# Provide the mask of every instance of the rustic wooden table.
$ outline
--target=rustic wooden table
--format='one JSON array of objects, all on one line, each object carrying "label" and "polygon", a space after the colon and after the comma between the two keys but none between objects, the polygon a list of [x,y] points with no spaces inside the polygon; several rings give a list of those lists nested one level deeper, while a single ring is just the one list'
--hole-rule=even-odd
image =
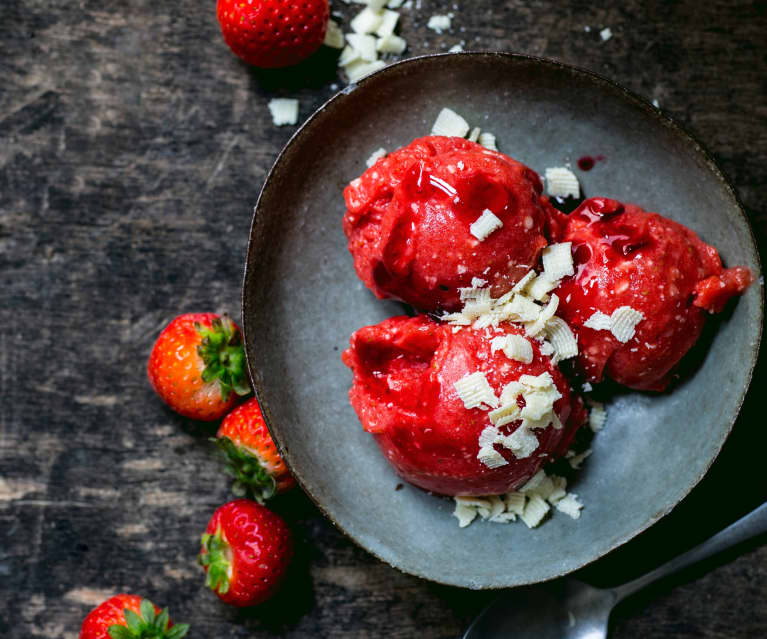
[{"label": "rustic wooden table", "polygon": [[[0,634],[8,638],[76,637],[83,617],[92,606],[116,591],[136,591],[170,607],[175,618],[192,623],[194,637],[457,637],[494,594],[443,587],[404,575],[377,561],[338,532],[299,491],[277,503],[301,540],[295,573],[275,601],[251,612],[226,608],[205,588],[194,560],[200,534],[212,511],[229,497],[228,486],[202,427],[166,411],[149,386],[143,369],[153,340],[162,326],[180,311],[239,311],[240,284],[251,211],[268,168],[295,127],[274,128],[265,104],[273,96],[299,97],[303,119],[331,95],[338,80],[330,55],[290,73],[257,75],[230,55],[218,33],[213,1],[163,0],[3,0],[0,10],[0,496]],[[502,49],[549,56],[600,72],[650,99],[704,140],[742,198],[764,253],[767,242],[767,39],[767,4],[762,0],[700,3],[694,0],[602,2],[416,0],[402,15],[401,31],[413,55],[443,50],[463,40],[467,49]],[[613,637],[767,637],[767,549],[755,544],[652,589],[616,612]],[[761,502],[766,495],[762,453],[767,442],[760,399],[766,375],[762,364],[735,430],[709,476],[675,512],[647,533],[580,574],[602,584],[627,578],[696,543]],[[441,37],[425,27],[429,15],[454,11],[454,27]],[[359,7],[333,2],[346,23]],[[613,38],[603,42],[598,31],[609,26]]]}]

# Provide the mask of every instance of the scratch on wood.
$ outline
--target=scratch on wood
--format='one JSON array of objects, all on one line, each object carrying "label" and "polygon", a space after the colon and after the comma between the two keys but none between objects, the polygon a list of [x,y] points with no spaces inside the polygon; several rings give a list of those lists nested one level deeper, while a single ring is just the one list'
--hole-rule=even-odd
[{"label": "scratch on wood", "polygon": [[151,433],[155,435],[160,437],[164,437],[169,435],[175,431],[174,427],[170,425],[161,425],[151,429]]},{"label": "scratch on wood", "polygon": [[30,493],[45,491],[45,485],[41,483],[30,480],[18,479],[7,479],[0,478],[0,502],[7,501],[13,501],[22,498]]},{"label": "scratch on wood", "polygon": [[181,581],[189,579],[194,579],[199,577],[199,573],[195,570],[192,570],[185,566],[178,566],[174,568],[166,564],[163,569],[163,574],[173,579]]},{"label": "scratch on wood", "polygon": [[139,504],[141,506],[174,507],[182,506],[190,501],[187,494],[175,492],[167,492],[159,490],[153,490],[144,494],[140,497]]},{"label": "scratch on wood", "polygon": [[115,530],[115,532],[118,536],[122,536],[124,537],[136,535],[141,535],[145,534],[149,532],[149,528],[145,524],[140,523],[136,524],[128,524],[120,527]]},{"label": "scratch on wood", "polygon": [[118,500],[120,497],[120,493],[118,490],[110,488],[93,487],[85,486],[80,486],[75,489],[79,497],[95,497],[107,500]]},{"label": "scratch on wood", "polygon": [[204,188],[206,192],[214,180],[221,171],[225,165],[229,155],[233,147],[239,139],[239,136],[235,135],[225,147],[216,166],[206,181]]},{"label": "scratch on wood", "polygon": [[93,607],[98,605],[105,600],[117,594],[118,590],[114,589],[98,589],[85,587],[81,587],[70,590],[63,595],[64,599],[75,603]]},{"label": "scratch on wood", "polygon": [[112,407],[117,403],[118,399],[116,395],[74,395],[74,401],[79,404],[104,407]]},{"label": "scratch on wood", "polygon": [[167,464],[162,459],[152,458],[146,458],[144,459],[132,459],[123,463],[122,466],[125,470],[134,471],[154,471],[163,469]]},{"label": "scratch on wood", "polygon": [[379,581],[384,581],[391,576],[388,570],[380,571],[376,574],[377,571],[371,567],[368,567],[364,570],[357,570],[349,566],[324,566],[326,567],[313,568],[312,573],[316,580],[345,588],[349,590],[359,591],[366,589],[374,589]]}]

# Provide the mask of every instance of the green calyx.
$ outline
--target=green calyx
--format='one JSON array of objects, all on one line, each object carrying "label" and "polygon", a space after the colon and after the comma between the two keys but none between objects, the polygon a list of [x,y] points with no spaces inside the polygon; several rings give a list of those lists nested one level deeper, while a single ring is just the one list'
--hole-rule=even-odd
[{"label": "green calyx", "polygon": [[227,543],[224,539],[220,526],[213,535],[206,533],[202,535],[201,543],[203,550],[198,557],[198,561],[202,566],[207,568],[207,572],[205,585],[218,594],[225,594],[229,589],[229,572],[231,552]]},{"label": "green calyx", "polygon": [[261,504],[272,497],[277,493],[277,482],[274,476],[266,469],[262,465],[259,459],[242,448],[236,446],[232,440],[226,437],[221,437],[212,439],[224,453],[227,459],[226,472],[235,479],[231,490],[238,497],[249,496]]},{"label": "green calyx", "polygon": [[167,608],[156,614],[154,605],[149,600],[143,599],[140,605],[140,614],[126,608],[123,612],[127,625],[113,625],[108,628],[108,634],[111,639],[179,639],[187,634],[189,628],[189,624],[179,624],[169,627],[170,621]]},{"label": "green calyx", "polygon": [[212,319],[210,328],[195,322],[195,328],[202,339],[197,348],[198,355],[202,358],[205,368],[202,374],[203,381],[207,383],[217,380],[220,386],[223,399],[227,401],[232,390],[239,396],[247,395],[251,390],[246,379],[244,350],[240,335],[234,324],[228,317],[219,318]]}]

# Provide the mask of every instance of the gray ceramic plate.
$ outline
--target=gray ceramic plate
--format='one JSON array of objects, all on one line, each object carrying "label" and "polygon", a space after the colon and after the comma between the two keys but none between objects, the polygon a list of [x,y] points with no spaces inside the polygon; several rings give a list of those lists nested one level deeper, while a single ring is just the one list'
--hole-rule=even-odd
[{"label": "gray ceramic plate", "polygon": [[459,530],[451,501],[408,486],[396,491],[399,480],[359,423],[346,398],[352,376],[339,359],[352,331],[403,311],[397,303],[377,301],[356,278],[341,227],[343,186],[365,170],[365,159],[380,146],[392,150],[428,132],[443,105],[497,135],[500,149],[540,172],[587,154],[607,157],[593,171],[578,174],[586,193],[634,202],[688,225],[719,249],[726,263],[747,265],[759,277],[758,257],[748,223],[729,185],[701,147],[654,108],[618,86],[592,74],[546,60],[508,54],[468,53],[421,57],[393,65],[349,87],[317,111],[288,143],[269,175],[261,195],[252,226],[244,284],[243,317],[250,370],[270,428],[299,483],[332,521],[363,547],[398,569],[436,581],[471,588],[506,587],[542,581],[573,571],[621,545],[670,511],[702,477],[722,447],[738,412],[755,362],[762,322],[762,287],[752,286],[720,326],[696,373],[668,395],[622,394],[610,403],[608,426],[595,439],[594,452],[572,487],[586,505],[579,522],[559,514],[533,532],[521,524],[501,525],[481,522]]}]

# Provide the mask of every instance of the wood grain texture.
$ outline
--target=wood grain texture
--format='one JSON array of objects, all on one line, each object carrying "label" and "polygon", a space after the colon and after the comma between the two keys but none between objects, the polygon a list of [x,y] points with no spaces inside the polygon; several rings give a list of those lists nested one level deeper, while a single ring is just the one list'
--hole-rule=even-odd
[{"label": "wood grain texture", "polygon": [[[375,560],[334,529],[299,491],[276,504],[300,539],[298,557],[288,585],[274,602],[252,611],[229,610],[204,588],[194,559],[200,535],[212,511],[229,497],[227,483],[206,438],[211,430],[173,415],[154,396],[143,370],[154,338],[164,324],[179,312],[205,310],[239,312],[241,274],[252,208],[268,168],[295,127],[274,128],[265,103],[273,96],[299,97],[303,119],[331,95],[338,80],[328,51],[289,73],[255,73],[231,56],[219,35],[212,3],[183,0],[4,0],[0,9],[0,525],[0,633],[11,639],[45,636],[73,639],[87,610],[117,590],[142,593],[169,607],[175,618],[192,623],[195,637],[457,637],[494,594],[438,586],[400,573]],[[554,57],[602,73],[652,100],[701,138],[733,182],[753,222],[763,256],[767,245],[767,4],[762,0],[581,2],[476,0],[471,2],[416,1],[417,9],[403,11],[401,29],[412,55],[443,50],[463,40],[467,49],[504,49]],[[704,483],[671,515],[632,543],[580,573],[585,580],[607,584],[633,576],[705,538],[767,497],[763,455],[767,439],[760,399],[767,379],[763,356],[753,387],[732,437]],[[704,565],[625,604],[615,616],[614,638],[767,637],[767,549],[756,546]],[[456,14],[452,32],[439,36],[425,27],[428,16],[450,10]],[[345,23],[357,7],[334,2]],[[614,37],[602,43],[597,32],[607,25]]]}]

